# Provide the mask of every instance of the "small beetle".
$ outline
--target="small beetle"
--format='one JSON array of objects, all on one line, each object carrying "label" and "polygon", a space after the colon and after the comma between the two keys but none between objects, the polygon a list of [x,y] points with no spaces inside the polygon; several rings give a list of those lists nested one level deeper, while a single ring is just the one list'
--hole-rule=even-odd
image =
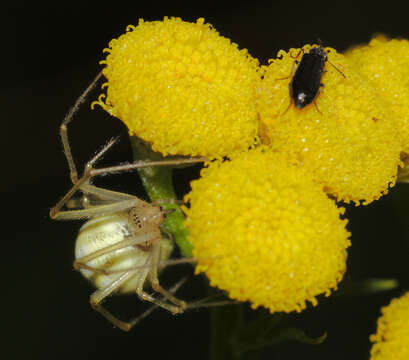
[{"label": "small beetle", "polygon": [[327,59],[327,55],[324,49],[320,46],[311,49],[309,53],[304,53],[290,84],[290,96],[293,100],[295,105],[298,109],[301,109],[312,102],[318,94],[319,89],[322,85],[321,80],[324,70],[324,66]]},{"label": "small beetle", "polygon": [[[300,110],[315,100],[319,92],[319,88],[323,86],[321,79],[324,72],[325,72],[324,67],[326,62],[328,62],[345,78],[347,77],[336,67],[328,59],[327,53],[321,45],[311,48],[310,53],[305,53],[303,49],[299,51],[304,53],[299,63],[296,59],[295,63],[298,65],[294,75],[289,85],[289,89],[291,101],[294,101],[295,106]],[[294,57],[297,58],[299,53]],[[290,78],[293,71],[292,69],[290,76]]]}]

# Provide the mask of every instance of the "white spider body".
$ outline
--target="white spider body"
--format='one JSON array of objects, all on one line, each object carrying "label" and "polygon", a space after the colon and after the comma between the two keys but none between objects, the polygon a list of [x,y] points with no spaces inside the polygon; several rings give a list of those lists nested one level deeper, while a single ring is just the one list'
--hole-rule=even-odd
[{"label": "white spider body", "polygon": [[75,257],[77,260],[104,248],[108,246],[114,245],[130,237],[136,238],[139,244],[118,249],[100,256],[87,262],[86,265],[94,268],[106,270],[107,274],[92,272],[94,271],[80,268],[81,274],[91,282],[96,288],[101,289],[106,287],[121,276],[128,269],[140,267],[142,268],[119,288],[118,287],[117,292],[123,294],[134,292],[141,277],[147,277],[150,270],[149,265],[151,261],[151,241],[160,241],[160,261],[168,259],[173,249],[173,244],[169,239],[161,237],[159,228],[152,232],[135,231],[129,221],[129,212],[119,212],[117,213],[94,217],[83,224],[80,230],[76,241],[75,252]]}]

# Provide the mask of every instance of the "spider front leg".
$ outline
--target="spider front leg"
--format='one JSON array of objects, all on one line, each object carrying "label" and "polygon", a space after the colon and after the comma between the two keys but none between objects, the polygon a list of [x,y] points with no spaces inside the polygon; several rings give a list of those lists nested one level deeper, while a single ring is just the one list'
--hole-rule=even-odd
[{"label": "spider front leg", "polygon": [[[131,207],[131,203],[130,199],[138,199],[134,196],[117,192],[101,189],[91,185],[89,183],[94,176],[127,171],[131,171],[137,169],[156,166],[173,166],[182,164],[202,162],[206,159],[202,158],[186,158],[155,161],[140,161],[106,168],[94,169],[94,165],[115,143],[119,139],[112,139],[86,164],[83,176],[75,182],[73,186],[55,206],[51,209],[49,214],[52,219],[62,220],[88,218],[90,217],[122,210]],[[101,206],[99,211],[90,206],[90,209],[67,211],[60,211],[69,201],[77,191],[81,191],[85,194],[91,194],[105,201],[118,202],[116,205],[112,204]]]},{"label": "spider front leg", "polygon": [[82,103],[84,102],[88,95],[94,88],[96,84],[102,76],[102,72],[100,72],[94,79],[91,83],[79,97],[75,103],[65,116],[60,126],[60,135],[63,146],[65,156],[67,160],[69,166],[70,172],[70,177],[73,184],[76,184],[78,180],[78,175],[68,139],[68,131],[67,126],[72,120],[74,115],[78,110]]},{"label": "spider front leg", "polygon": [[[108,151],[111,146],[113,146],[118,139],[112,139],[86,164],[83,176],[79,180],[77,179],[72,187],[55,206],[51,209],[49,214],[52,219],[70,219],[69,217],[65,217],[60,210],[61,210],[63,206],[67,204],[69,200],[73,197],[76,192],[80,190],[84,193],[87,193],[86,189],[87,185],[92,189],[93,188],[97,189],[95,186],[89,185],[92,175],[93,166],[98,159],[102,157],[105,152]],[[127,194],[122,194],[123,196],[119,193],[111,192],[107,191],[106,193],[102,194],[102,200],[123,200],[125,196]],[[72,219],[85,218],[89,217],[94,215],[88,215],[90,216],[84,214],[84,216],[78,217],[72,217]],[[70,168],[70,172],[72,176],[71,164],[75,168],[74,162],[71,162]],[[71,155],[70,151],[68,156],[66,152],[67,159],[70,163],[69,157]],[[72,214],[76,214],[73,211]]]},{"label": "spider front leg", "polygon": [[68,203],[77,190],[74,184],[75,191],[70,190],[57,205],[50,210],[50,218],[58,220],[74,220],[95,217],[128,210],[132,208],[142,207],[149,204],[133,195],[107,190],[85,183],[77,188],[87,194],[88,200],[88,207],[84,209],[68,210],[61,210],[63,206]]}]

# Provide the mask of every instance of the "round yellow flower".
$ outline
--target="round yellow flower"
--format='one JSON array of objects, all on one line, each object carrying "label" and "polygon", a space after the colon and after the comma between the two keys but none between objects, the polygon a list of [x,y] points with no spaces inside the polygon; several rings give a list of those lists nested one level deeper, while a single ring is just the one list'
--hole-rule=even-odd
[{"label": "round yellow flower", "polygon": [[126,33],[110,42],[107,59],[101,63],[107,64],[102,73],[107,77],[107,96],[104,102],[101,96],[98,103],[111,114],[119,118],[128,126],[129,132],[152,144],[153,149],[164,154],[200,155],[210,157],[221,157],[236,151],[243,150],[254,144],[257,136],[257,115],[254,98],[255,84],[260,79],[258,61],[251,57],[246,49],[239,50],[236,44],[221,35],[201,18],[195,23],[184,22],[179,18],[166,18],[162,21],[145,22],[140,20],[138,26],[128,26]]},{"label": "round yellow flower", "polygon": [[390,304],[382,309],[382,315],[378,320],[378,326],[376,335],[371,335],[370,340],[374,343],[371,350],[371,360],[405,360],[409,359],[409,292],[408,292],[400,298],[393,299]]},{"label": "round yellow flower", "polygon": [[264,306],[272,312],[302,311],[308,301],[316,305],[316,296],[323,293],[329,295],[331,290],[336,288],[345,271],[349,232],[345,228],[347,221],[339,218],[345,210],[337,207],[307,173],[296,167],[287,164],[283,158],[263,148],[259,148],[234,157],[232,161],[216,162],[202,170],[201,178],[191,183],[192,190],[184,200],[190,202],[190,208],[184,208],[187,218],[185,224],[189,231],[189,238],[193,246],[193,254],[198,260],[196,272],[205,272],[212,285],[228,292],[229,296],[240,301],[250,301],[253,308]]},{"label": "round yellow flower", "polygon": [[[321,184],[326,192],[345,202],[353,201],[358,204],[362,201],[367,204],[387,193],[388,187],[394,185],[400,160],[400,149],[396,130],[391,121],[391,110],[378,95],[373,85],[363,78],[347,59],[333,49],[326,48],[329,60],[334,66],[327,61],[322,79],[323,86],[314,102],[300,110],[290,103],[289,86],[291,79],[290,74],[295,62],[293,57],[299,53],[301,49],[292,49],[288,52],[280,51],[276,59],[272,60],[269,66],[264,68],[264,77],[258,90],[258,107],[264,131],[260,138],[268,138],[272,148],[286,154],[289,160],[310,171],[317,182]],[[312,46],[307,45],[303,48],[307,53]],[[333,66],[346,75],[345,79]]]},{"label": "round yellow flower", "polygon": [[382,35],[375,38],[366,46],[357,47],[346,53],[346,56],[353,61],[361,73],[368,78],[376,88],[378,97],[389,103],[389,107],[392,115],[391,119],[397,128],[403,151],[409,154],[409,47],[409,41],[405,39],[395,39],[389,40]]}]

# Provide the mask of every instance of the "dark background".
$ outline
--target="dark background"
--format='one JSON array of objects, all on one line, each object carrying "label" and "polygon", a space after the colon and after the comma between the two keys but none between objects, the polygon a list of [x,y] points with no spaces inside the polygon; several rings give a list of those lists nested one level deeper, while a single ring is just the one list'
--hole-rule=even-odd
[{"label": "dark background", "polygon": [[[175,318],[163,311],[158,311],[128,334],[115,329],[89,307],[88,297],[92,289],[72,268],[74,240],[80,224],[73,222],[59,223],[48,220],[48,211],[70,186],[66,164],[58,137],[58,128],[64,115],[76,98],[98,72],[103,49],[111,39],[123,33],[127,24],[137,24],[138,19],[159,20],[166,16],[179,16],[188,22],[202,16],[223,35],[232,39],[264,63],[279,50],[315,42],[319,37],[325,45],[334,47],[341,51],[357,43],[367,42],[372,34],[381,32],[393,37],[409,37],[407,10],[398,3],[389,1],[378,7],[374,7],[375,2],[341,1],[296,1],[176,2],[73,1],[60,3],[53,1],[34,2],[16,1],[1,8],[1,115],[2,127],[0,144],[2,157],[1,185],[3,209],[2,234],[2,317],[3,339],[8,345],[2,348],[2,357],[6,359],[38,358],[49,359],[69,359],[148,357],[153,358],[206,359],[209,338],[207,311],[191,312]],[[408,288],[408,212],[409,189],[401,186],[370,207],[348,208],[349,228],[353,233],[347,278],[358,280],[370,277],[399,278],[402,286],[395,291],[377,295],[323,300],[321,306],[292,317],[309,336],[319,336],[326,330],[329,336],[323,345],[316,346],[287,343],[264,353],[266,359],[293,359],[298,357],[320,359],[367,359],[370,345],[367,337],[375,331],[375,321],[381,307]],[[108,164],[132,159],[124,125],[101,110],[90,111],[87,103],[77,115],[70,134],[77,164],[82,164],[110,137],[121,133],[123,141],[105,158]],[[102,184],[112,189],[138,194],[138,184],[133,175],[104,178]],[[125,319],[141,310],[137,297],[112,299]],[[89,100],[95,99],[98,93],[94,91]]]}]

